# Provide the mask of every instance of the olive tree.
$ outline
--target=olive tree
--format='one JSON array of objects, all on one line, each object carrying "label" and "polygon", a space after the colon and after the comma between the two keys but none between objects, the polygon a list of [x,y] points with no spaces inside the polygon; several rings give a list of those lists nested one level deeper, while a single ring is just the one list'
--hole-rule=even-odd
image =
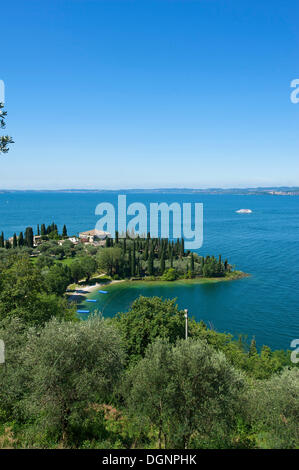
[{"label": "olive tree", "polygon": [[298,448],[299,444],[299,429],[298,425],[299,409],[299,369],[295,367],[291,369],[286,368],[280,373],[274,375],[267,380],[261,380],[257,381],[248,394],[248,404],[249,418],[254,429],[259,446],[269,448]]},{"label": "olive tree", "polygon": [[176,299],[164,299],[157,297],[149,297],[141,296],[133,302],[129,311],[125,313],[120,313],[112,320],[121,331],[124,339],[126,349],[132,362],[136,361],[142,356],[144,356],[147,346],[154,341],[157,337],[168,338],[171,343],[175,343],[178,338],[183,338],[185,325],[184,312],[180,310],[176,304]]},{"label": "olive tree", "polygon": [[16,419],[20,421],[23,415],[21,403],[28,389],[28,381],[29,377],[24,367],[24,352],[28,338],[28,327],[22,319],[14,317],[2,319],[0,322],[0,339],[5,343],[5,365],[0,365],[0,420],[9,421]]},{"label": "olive tree", "polygon": [[170,434],[172,446],[180,448],[199,447],[220,447],[229,445],[236,425],[236,418],[241,411],[242,398],[246,385],[243,374],[235,369],[228,361],[222,352],[217,352],[204,341],[188,339],[179,341],[173,351],[173,355],[171,375],[171,409]]},{"label": "olive tree", "polygon": [[138,363],[135,367],[128,370],[124,382],[124,392],[126,399],[129,412],[133,415],[137,415],[148,420],[149,424],[158,429],[158,447],[162,448],[162,437],[164,437],[164,446],[167,447],[168,420],[169,416],[169,397],[167,391],[170,380],[172,353],[170,344],[167,340],[159,339],[147,348],[145,358]]},{"label": "olive tree", "polygon": [[24,364],[26,369],[31,372],[30,388],[25,404],[29,416],[42,423],[46,430],[67,442],[73,428],[78,427],[87,414],[90,407],[95,403],[103,404],[110,399],[123,367],[124,357],[120,337],[112,326],[99,317],[93,317],[83,322],[60,322],[55,319],[46,324],[40,335],[32,335],[27,344]]},{"label": "olive tree", "polygon": [[158,442],[161,447],[161,438],[163,434],[165,447],[178,448],[225,446],[232,439],[246,384],[242,374],[234,369],[221,352],[215,352],[205,341],[197,340],[179,340],[176,346],[170,346],[167,341],[159,339],[147,349],[145,357],[133,368],[128,372],[125,384],[125,395],[128,407],[131,412],[147,418],[158,431]]}]

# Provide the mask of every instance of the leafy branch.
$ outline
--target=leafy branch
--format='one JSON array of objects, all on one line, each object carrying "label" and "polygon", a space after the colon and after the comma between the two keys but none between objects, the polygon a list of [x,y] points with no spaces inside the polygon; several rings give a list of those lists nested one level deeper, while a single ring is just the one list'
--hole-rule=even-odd
[{"label": "leafy branch", "polygon": [[[9,150],[9,144],[13,144],[14,142],[10,136],[6,135],[7,136],[0,136],[0,154],[3,153],[7,153]],[[6,111],[2,111],[4,107],[4,104],[0,102],[0,128],[3,129],[4,129],[6,125],[5,120],[7,113]]]}]

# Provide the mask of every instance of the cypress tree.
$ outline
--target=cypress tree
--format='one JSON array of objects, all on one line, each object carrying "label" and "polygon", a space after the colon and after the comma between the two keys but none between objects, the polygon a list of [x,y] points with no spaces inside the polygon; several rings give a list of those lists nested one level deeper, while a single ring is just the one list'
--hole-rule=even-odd
[{"label": "cypress tree", "polygon": [[181,252],[180,245],[180,241],[181,240],[177,239],[176,244],[176,250],[177,256],[180,256]]},{"label": "cypress tree", "polygon": [[20,232],[18,239],[18,246],[20,247],[24,246],[24,241],[23,232]]},{"label": "cypress tree", "polygon": [[117,230],[115,233],[115,243],[118,244],[119,242],[119,235]]},{"label": "cypress tree", "polygon": [[40,235],[40,231],[39,224],[37,226],[37,235],[39,236]]},{"label": "cypress tree", "polygon": [[151,277],[154,273],[154,258],[153,253],[151,250],[149,255],[148,262],[148,273]]},{"label": "cypress tree", "polygon": [[18,244],[17,241],[16,233],[14,233],[13,238],[13,248],[16,248]]},{"label": "cypress tree", "polygon": [[135,241],[133,241],[133,247],[131,261],[131,276],[135,276],[135,268],[136,260],[135,245]]},{"label": "cypress tree", "polygon": [[0,238],[0,247],[3,248],[4,248],[4,234],[2,231]]},{"label": "cypress tree", "polygon": [[144,253],[144,260],[146,261],[148,260],[149,252],[149,243],[148,239],[146,239]]},{"label": "cypress tree", "polygon": [[138,257],[137,259],[136,271],[138,276],[139,278],[141,275],[140,259]]},{"label": "cypress tree", "polygon": [[27,246],[32,248],[33,246],[33,231],[32,227],[27,227],[25,231],[25,238],[26,244]]},{"label": "cypress tree", "polygon": [[41,236],[45,236],[46,234],[46,229],[45,224],[42,224],[41,227]]},{"label": "cypress tree", "polygon": [[173,251],[171,247],[170,260],[170,265],[172,269],[173,267]]},{"label": "cypress tree", "polygon": [[223,272],[222,264],[222,260],[221,255],[219,255],[217,269],[217,274],[221,275]]},{"label": "cypress tree", "polygon": [[181,255],[183,258],[184,254],[184,240],[182,237],[181,242]]},{"label": "cypress tree", "polygon": [[193,276],[194,273],[194,256],[192,251],[191,256],[191,272]]},{"label": "cypress tree", "polygon": [[62,232],[62,236],[66,238],[68,236],[67,231],[66,225],[64,224]]},{"label": "cypress tree", "polygon": [[132,258],[131,247],[129,247],[128,250],[128,271],[131,276],[133,274],[131,274],[132,272]]},{"label": "cypress tree", "polygon": [[163,252],[160,260],[160,270],[162,276],[165,270],[165,262],[164,255]]}]

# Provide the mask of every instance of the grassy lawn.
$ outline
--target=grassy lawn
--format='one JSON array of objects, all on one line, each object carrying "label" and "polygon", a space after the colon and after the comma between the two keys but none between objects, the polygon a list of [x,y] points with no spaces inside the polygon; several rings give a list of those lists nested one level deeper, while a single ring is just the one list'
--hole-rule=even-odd
[{"label": "grassy lawn", "polygon": [[70,265],[74,260],[76,258],[66,258],[62,260],[59,260],[58,262],[68,266],[70,266]]}]

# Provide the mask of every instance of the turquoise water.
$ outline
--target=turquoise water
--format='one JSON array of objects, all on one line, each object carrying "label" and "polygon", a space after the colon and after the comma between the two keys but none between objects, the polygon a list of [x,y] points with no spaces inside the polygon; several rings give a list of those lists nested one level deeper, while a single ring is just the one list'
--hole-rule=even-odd
[{"label": "turquoise water", "polygon": [[[266,344],[274,348],[288,348],[292,339],[299,338],[299,197],[174,194],[129,194],[128,204],[134,201],[147,204],[151,202],[202,202],[204,206],[204,242],[199,254],[221,254],[239,269],[250,273],[251,277],[237,281],[202,285],[134,285],[124,288],[118,285],[108,287],[109,294],[92,294],[94,298],[98,295],[97,304],[83,303],[84,307],[101,309],[108,316],[128,309],[132,301],[139,295],[157,295],[170,298],[177,296],[179,307],[188,308],[191,315],[198,319],[202,319],[219,331],[248,334],[249,338],[254,335],[259,345]],[[38,224],[55,221],[61,229],[65,222],[71,235],[94,227],[97,219],[94,213],[97,204],[106,201],[116,203],[117,193],[100,194],[96,193],[25,193],[0,193],[0,230],[4,230],[6,236],[10,236],[30,225],[34,227]],[[236,214],[235,209],[248,208],[253,210],[253,214],[245,215]]]}]

